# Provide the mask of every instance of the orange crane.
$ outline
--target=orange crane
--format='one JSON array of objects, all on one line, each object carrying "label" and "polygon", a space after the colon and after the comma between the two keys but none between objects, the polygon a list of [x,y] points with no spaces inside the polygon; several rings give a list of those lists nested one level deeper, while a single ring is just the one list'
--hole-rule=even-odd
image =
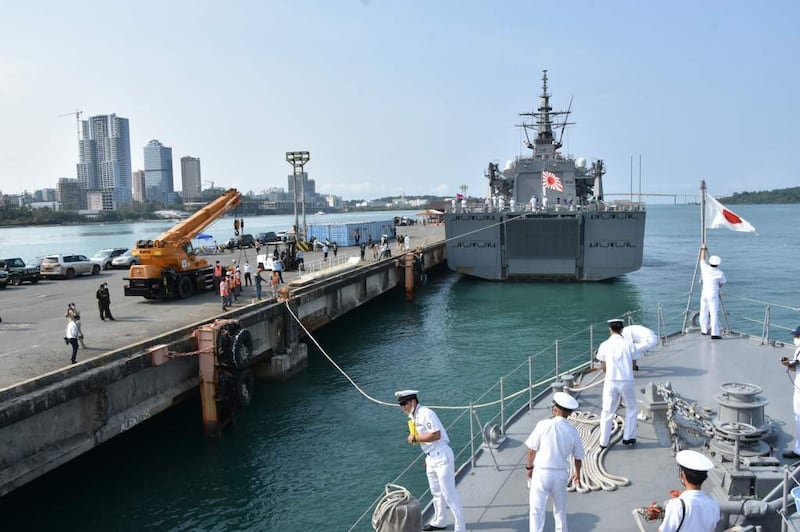
[{"label": "orange crane", "polygon": [[229,189],[218,198],[162,234],[154,240],[139,240],[131,253],[139,259],[139,264],[134,264],[130,268],[124,292],[126,296],[141,296],[148,299],[169,298],[183,299],[189,297],[196,292],[214,288],[213,267],[203,258],[197,256],[190,241],[227,211],[241,204],[241,194],[235,189]]}]

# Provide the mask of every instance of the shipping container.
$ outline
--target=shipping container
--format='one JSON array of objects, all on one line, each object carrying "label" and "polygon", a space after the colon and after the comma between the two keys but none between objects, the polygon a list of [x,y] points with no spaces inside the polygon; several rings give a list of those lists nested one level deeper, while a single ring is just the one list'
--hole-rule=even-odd
[{"label": "shipping container", "polygon": [[384,235],[390,240],[394,240],[396,233],[393,220],[363,222],[325,223],[313,223],[308,225],[308,240],[315,238],[321,241],[327,240],[331,243],[336,242],[338,246],[356,246],[362,243],[367,244],[372,241],[379,242]]}]

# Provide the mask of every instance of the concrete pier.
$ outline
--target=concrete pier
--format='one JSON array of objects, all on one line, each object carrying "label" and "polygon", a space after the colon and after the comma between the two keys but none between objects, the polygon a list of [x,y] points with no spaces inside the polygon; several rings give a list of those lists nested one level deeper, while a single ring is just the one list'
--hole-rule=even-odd
[{"label": "concrete pier", "polygon": [[[116,271],[69,281],[51,281],[4,290],[5,305],[0,332],[0,495],[6,494],[176,404],[189,395],[197,393],[200,373],[194,331],[218,318],[233,319],[250,332],[253,345],[250,366],[261,379],[288,379],[307,364],[305,344],[291,341],[303,333],[283,303],[272,301],[251,302],[255,289],[247,287],[239,304],[222,315],[218,295],[208,293],[177,301],[152,301],[120,296],[123,271]],[[398,257],[347,265],[348,260],[339,260],[337,266],[316,265],[322,258],[315,253],[306,253],[306,274],[286,273],[285,280],[292,286],[289,305],[305,327],[312,332],[388,291],[403,286],[405,271]],[[413,242],[421,244],[426,270],[444,265],[443,229],[439,226],[398,227],[398,233],[411,234]],[[64,309],[69,301],[77,302],[88,349],[79,350],[78,364],[69,365],[69,349],[63,342],[65,324]],[[101,282],[108,282],[112,290],[113,322],[99,320],[94,293]],[[340,257],[359,256],[358,248],[339,248]],[[238,252],[214,257],[225,264],[242,255]],[[254,264],[255,254],[250,250],[249,263]],[[264,284],[262,296],[271,292]]]}]

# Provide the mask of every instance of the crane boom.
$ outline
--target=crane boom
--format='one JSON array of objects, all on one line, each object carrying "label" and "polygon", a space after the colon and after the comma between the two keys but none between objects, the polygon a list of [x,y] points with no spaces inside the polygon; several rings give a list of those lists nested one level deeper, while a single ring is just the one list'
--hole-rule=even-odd
[{"label": "crane boom", "polygon": [[154,240],[154,247],[182,247],[188,241],[195,237],[227,211],[241,204],[241,196],[236,189],[229,189],[218,198],[199,210],[189,217],[163,233]]},{"label": "crane boom", "polygon": [[227,211],[241,203],[241,194],[235,189],[229,189],[218,198],[196,212],[188,218],[160,235],[155,240],[138,240],[132,254],[137,257],[139,264],[132,265],[126,278],[129,282],[125,289],[125,296],[141,296],[149,299],[162,298],[186,298],[196,292],[215,288],[214,277],[214,269],[203,257],[198,257],[190,241]]}]

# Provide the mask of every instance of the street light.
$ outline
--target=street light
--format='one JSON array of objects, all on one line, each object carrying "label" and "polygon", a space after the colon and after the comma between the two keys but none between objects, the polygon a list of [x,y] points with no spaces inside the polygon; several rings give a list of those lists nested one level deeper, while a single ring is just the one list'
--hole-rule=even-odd
[{"label": "street light", "polygon": [[[286,152],[286,161],[292,165],[293,171],[294,214],[295,218],[294,229],[296,238],[299,231],[299,226],[297,204],[297,170],[300,169],[300,175],[304,176],[303,166],[310,160],[310,153],[307,151],[296,151],[292,152]],[[307,231],[305,207],[305,179],[302,179],[301,186],[301,194],[303,221],[303,233],[302,240],[304,241],[306,237]]]}]

